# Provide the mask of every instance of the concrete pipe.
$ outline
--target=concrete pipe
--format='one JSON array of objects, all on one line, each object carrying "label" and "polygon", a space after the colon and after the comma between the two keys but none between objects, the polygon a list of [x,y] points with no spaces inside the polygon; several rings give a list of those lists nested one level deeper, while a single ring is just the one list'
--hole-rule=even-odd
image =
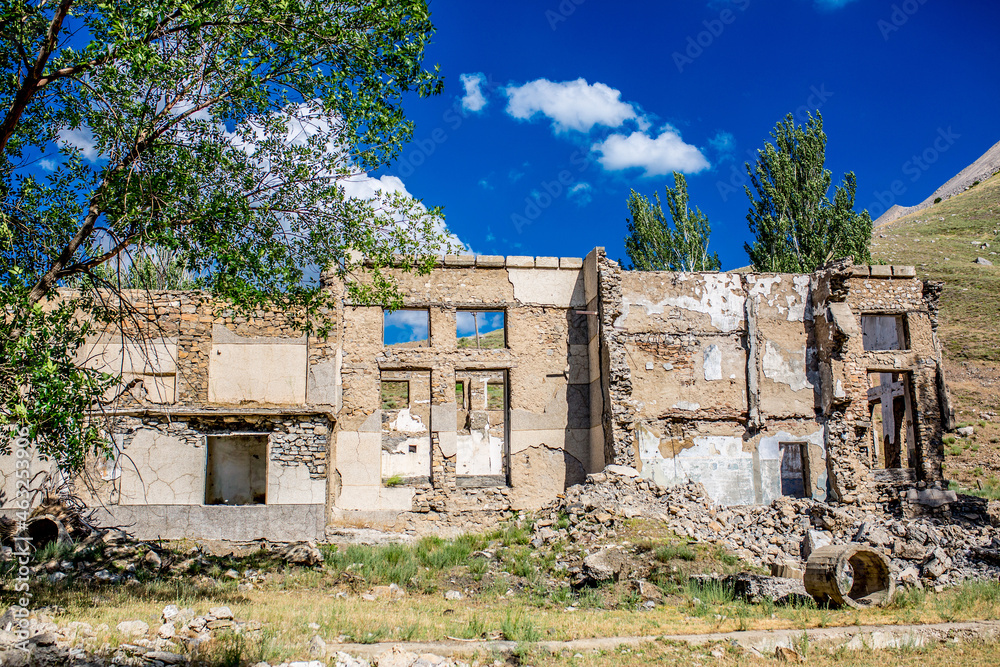
[{"label": "concrete pipe", "polygon": [[885,606],[891,601],[895,592],[895,578],[892,573],[889,559],[881,552],[855,542],[843,545],[832,545],[819,548],[810,553],[803,582],[807,592],[819,603],[829,602],[836,605],[857,608],[872,606]]},{"label": "concrete pipe", "polygon": [[50,515],[42,515],[28,520],[25,531],[31,542],[32,547],[36,550],[42,549],[50,543],[55,542],[62,544],[70,544],[71,540],[68,532],[60,520]]}]

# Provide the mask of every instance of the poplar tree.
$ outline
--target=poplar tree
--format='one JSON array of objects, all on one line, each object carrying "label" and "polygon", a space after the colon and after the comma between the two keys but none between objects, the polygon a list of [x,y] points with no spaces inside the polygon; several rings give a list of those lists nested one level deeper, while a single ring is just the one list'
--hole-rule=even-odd
[{"label": "poplar tree", "polygon": [[697,208],[692,211],[689,206],[689,198],[685,176],[673,171],[674,187],[665,186],[665,195],[672,226],[665,216],[659,195],[654,193],[655,204],[632,189],[628,202],[628,206],[631,216],[627,221],[629,234],[625,240],[626,252],[632,263],[632,269],[645,271],[662,270],[691,272],[719,270],[721,265],[717,253],[709,253],[710,225],[707,216]]},{"label": "poplar tree", "polygon": [[766,143],[754,165],[745,164],[753,189],[744,186],[751,205],[747,217],[750,229],[755,238],[752,244],[744,244],[752,265],[756,271],[804,273],[812,272],[832,260],[849,257],[857,264],[871,263],[870,247],[872,221],[868,211],[855,212],[856,177],[853,172],[846,173],[841,184],[835,187],[832,202],[828,196],[831,186],[831,172],[824,167],[827,138],[823,130],[823,118],[818,112],[815,118],[810,114],[805,126],[797,125],[791,113],[772,130],[773,143]]}]

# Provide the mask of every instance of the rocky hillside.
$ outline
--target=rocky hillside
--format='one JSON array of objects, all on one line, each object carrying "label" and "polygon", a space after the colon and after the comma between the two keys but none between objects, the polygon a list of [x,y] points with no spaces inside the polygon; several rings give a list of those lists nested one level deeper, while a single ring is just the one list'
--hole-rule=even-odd
[{"label": "rocky hillside", "polygon": [[1000,497],[1000,173],[967,190],[922,210],[905,215],[875,230],[872,247],[873,258],[887,263],[916,265],[919,275],[945,282],[941,303],[939,334],[945,355],[947,377],[961,430],[946,439],[946,474],[961,486],[994,497]]},{"label": "rocky hillside", "polygon": [[943,201],[961,193],[988,179],[1000,171],[1000,141],[979,158],[948,181],[922,202],[910,207],[894,205],[874,222],[878,228],[899,218],[913,214],[928,208],[936,202]]}]

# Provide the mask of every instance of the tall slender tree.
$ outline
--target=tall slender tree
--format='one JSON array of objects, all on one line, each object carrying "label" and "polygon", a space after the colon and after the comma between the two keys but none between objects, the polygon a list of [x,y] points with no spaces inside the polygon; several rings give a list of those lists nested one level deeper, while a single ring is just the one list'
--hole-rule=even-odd
[{"label": "tall slender tree", "polygon": [[848,171],[830,201],[831,172],[824,167],[827,138],[823,130],[823,118],[818,112],[815,118],[810,114],[804,127],[796,124],[792,113],[779,122],[771,133],[775,143],[766,143],[754,165],[746,164],[752,187],[744,187],[751,204],[747,219],[755,241],[744,245],[754,269],[767,272],[811,272],[830,261],[851,256],[856,263],[870,263],[871,217],[867,211],[855,212],[856,176]]},{"label": "tall slender tree", "polygon": [[709,253],[710,227],[707,216],[697,208],[692,211],[689,206],[689,196],[684,175],[673,171],[674,187],[665,187],[665,195],[671,220],[666,219],[658,193],[654,193],[655,204],[645,197],[632,190],[627,203],[631,216],[627,221],[629,233],[625,240],[626,252],[634,269],[646,271],[657,270],[682,271],[717,271],[721,266],[717,253]]}]

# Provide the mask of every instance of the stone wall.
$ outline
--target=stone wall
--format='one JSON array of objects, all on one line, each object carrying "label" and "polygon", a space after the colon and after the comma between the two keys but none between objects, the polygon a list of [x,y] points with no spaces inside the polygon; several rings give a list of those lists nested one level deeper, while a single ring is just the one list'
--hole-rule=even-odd
[{"label": "stone wall", "polygon": [[[135,293],[125,331],[96,332],[80,355],[80,363],[121,374],[130,387],[109,423],[119,453],[114,461],[95,461],[76,483],[78,493],[145,523],[143,534],[175,535],[186,524],[196,534],[218,534],[200,523],[206,517],[252,515],[256,522],[275,515],[257,506],[221,508],[208,504],[211,439],[233,434],[267,446],[266,463],[252,450],[231,450],[226,463],[267,484],[253,492],[264,505],[303,507],[283,534],[314,535],[317,514],[322,525],[376,525],[423,531],[492,521],[549,503],[563,490],[611,463],[636,467],[643,477],[666,486],[699,481],[715,501],[728,505],[768,503],[784,494],[867,505],[916,481],[941,481],[942,431],[952,420],[935,329],[940,285],[920,281],[911,267],[833,265],[812,275],[625,271],[598,247],[585,258],[446,256],[425,276],[394,269],[408,318],[422,325],[421,340],[387,340],[382,308],[350,303],[344,285],[324,274],[323,286],[334,298],[328,336],[305,335],[286,313],[273,310],[244,315],[200,292]],[[0,458],[0,477],[10,487],[13,462]],[[479,317],[489,317],[494,328],[480,335]]]}]

